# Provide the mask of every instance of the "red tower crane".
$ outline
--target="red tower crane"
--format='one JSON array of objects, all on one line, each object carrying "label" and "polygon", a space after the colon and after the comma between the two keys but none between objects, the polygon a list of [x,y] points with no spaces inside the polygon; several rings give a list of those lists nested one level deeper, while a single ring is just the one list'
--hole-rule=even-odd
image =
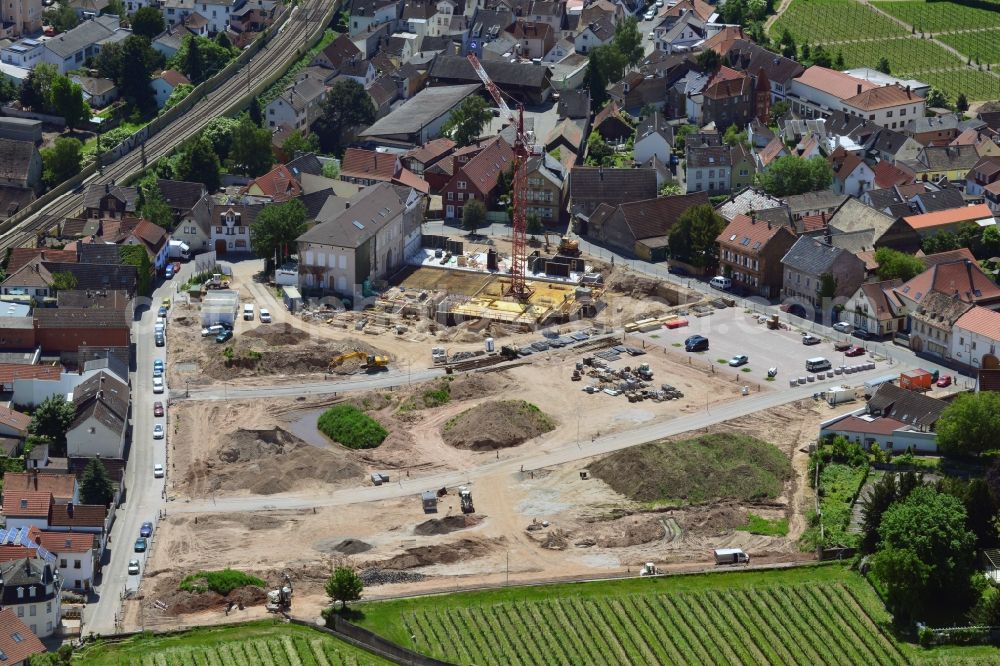
[{"label": "red tower crane", "polygon": [[527,162],[531,151],[531,141],[524,131],[524,111],[522,103],[517,105],[517,115],[510,109],[503,98],[501,92],[491,79],[476,56],[470,53],[468,59],[474,70],[486,87],[506,118],[514,123],[516,130],[513,148],[514,156],[514,171],[512,193],[513,215],[511,264],[510,268],[511,282],[508,295],[522,301],[527,299],[531,292],[525,281],[526,259]]}]

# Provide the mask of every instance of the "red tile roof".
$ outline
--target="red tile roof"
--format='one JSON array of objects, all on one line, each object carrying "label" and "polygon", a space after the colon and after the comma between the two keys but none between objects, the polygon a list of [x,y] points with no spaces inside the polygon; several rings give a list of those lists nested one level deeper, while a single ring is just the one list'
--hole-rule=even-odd
[{"label": "red tile roof", "polygon": [[47,261],[63,263],[76,263],[78,254],[74,251],[49,249],[47,248],[26,248],[18,247],[12,249],[8,263],[6,274],[11,276],[32,260],[38,258],[43,261]]},{"label": "red tile roof", "polygon": [[947,263],[960,260],[977,261],[969,248],[960,248],[955,250],[947,251],[926,255],[922,251],[918,252],[917,256],[927,269],[935,265],[943,263]]},{"label": "red tile roof", "polygon": [[827,429],[833,430],[886,436],[901,428],[906,427],[905,423],[886,417],[877,418],[870,420],[863,419],[850,415],[827,426]]},{"label": "red tile roof", "polygon": [[384,153],[351,147],[346,149],[342,160],[340,172],[342,176],[380,181],[390,181],[396,173],[396,154]]},{"label": "red tile roof", "polygon": [[921,302],[930,292],[937,292],[949,296],[956,295],[963,302],[973,304],[1000,300],[1000,287],[993,283],[980,268],[976,262],[968,260],[957,261],[935,264],[900,287],[896,291],[903,296],[915,302]]},{"label": "red tile roof", "polygon": [[857,78],[841,72],[815,65],[805,70],[796,80],[815,89],[828,93],[841,100],[847,100],[855,97],[864,92],[879,87],[874,82]]},{"label": "red tile roof", "polygon": [[801,219],[797,221],[801,228],[802,233],[818,231],[824,229],[827,225],[827,216],[823,213],[814,215],[804,216]]},{"label": "red tile roof", "polygon": [[15,545],[2,545],[0,548],[0,563],[4,563],[29,557],[33,558],[37,556],[37,548],[30,548],[25,546]]},{"label": "red tile roof", "polygon": [[[25,413],[17,411],[5,406],[0,406],[0,423],[18,431],[26,433],[28,426],[31,421],[31,417]],[[6,477],[4,486],[6,487]]]},{"label": "red tile roof", "polygon": [[456,145],[454,141],[446,137],[440,137],[409,151],[406,155],[406,157],[422,164],[428,165],[446,155],[454,149]]},{"label": "red tile roof", "polygon": [[981,391],[993,391],[1000,392],[1000,369],[980,369],[978,375],[978,389]]},{"label": "red tile roof", "polygon": [[30,471],[28,472],[7,472],[4,477],[4,491],[27,492],[50,492],[55,500],[72,500],[76,486],[76,477],[69,474],[53,474],[45,473],[39,474]]},{"label": "red tile roof", "polygon": [[983,307],[976,306],[969,310],[955,322],[955,326],[986,337],[993,340],[1000,340],[1000,313]]},{"label": "red tile roof", "polygon": [[475,184],[477,189],[483,193],[491,192],[494,188],[501,173],[509,167],[513,161],[514,157],[513,148],[502,139],[498,139],[462,166],[453,178],[461,180],[467,180]]},{"label": "red tile roof", "polygon": [[242,192],[247,193],[255,186],[260,190],[262,196],[270,197],[274,203],[286,202],[301,195],[301,185],[288,168],[283,165],[279,165],[266,174],[257,178],[244,188]]},{"label": "red tile roof", "polygon": [[103,527],[107,511],[105,506],[98,505],[53,504],[50,509],[49,516],[49,525],[64,527]]},{"label": "red tile roof", "polygon": [[700,46],[704,49],[711,49],[717,52],[721,56],[725,56],[732,47],[735,41],[748,39],[740,26],[726,25],[722,30],[703,42]]},{"label": "red tile roof", "polygon": [[784,144],[779,137],[776,136],[762,149],[758,153],[758,157],[763,165],[766,167],[783,152],[787,152]]},{"label": "red tile roof", "polygon": [[873,170],[875,175],[875,184],[877,188],[887,188],[899,185],[903,185],[910,183],[914,180],[914,174],[903,169],[884,160],[877,162]]},{"label": "red tile roof", "polygon": [[421,177],[406,168],[400,170],[400,174],[392,179],[392,182],[413,188],[425,194],[429,194],[430,190],[430,186],[428,182]]},{"label": "red tile roof", "polygon": [[53,553],[57,553],[74,552],[81,553],[89,551],[93,548],[94,542],[93,534],[85,533],[57,532],[42,532],[39,537],[38,541],[40,546]]},{"label": "red tile roof", "polygon": [[723,247],[729,246],[739,249],[740,252],[752,254],[761,252],[766,245],[783,227],[750,217],[739,213],[733,219],[719,235],[716,240]]},{"label": "red tile roof", "polygon": [[50,506],[52,502],[52,496],[51,492],[9,490],[5,488],[3,495],[3,510],[6,517],[48,517]]},{"label": "red tile roof", "polygon": [[162,79],[175,88],[180,85],[185,84],[191,84],[188,78],[176,70],[168,69],[161,72],[160,77]]},{"label": "red tile roof", "polygon": [[46,648],[38,638],[17,616],[13,608],[9,607],[0,611],[0,649],[6,656],[6,663],[17,663],[26,662],[31,656],[46,652]]},{"label": "red tile roof", "polygon": [[62,370],[61,366],[39,365],[30,365],[11,363],[0,363],[0,385],[9,385],[16,379],[43,379],[58,380]]},{"label": "red tile roof", "polygon": [[866,90],[844,101],[845,103],[861,110],[870,111],[892,107],[910,103],[916,100],[922,101],[924,100],[911,91],[896,84],[883,86]]},{"label": "red tile roof", "polygon": [[979,204],[974,206],[965,206],[918,215],[904,217],[904,221],[908,223],[913,230],[931,229],[935,227],[988,218],[993,218],[993,213],[986,204]]}]

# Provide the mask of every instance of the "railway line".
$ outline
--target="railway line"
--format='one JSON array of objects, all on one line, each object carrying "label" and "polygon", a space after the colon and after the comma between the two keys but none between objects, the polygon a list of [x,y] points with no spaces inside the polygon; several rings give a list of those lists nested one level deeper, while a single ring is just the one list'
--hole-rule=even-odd
[{"label": "railway line", "polygon": [[[243,67],[192,106],[190,110],[146,140],[142,151],[138,146],[104,168],[102,174],[96,173],[84,181],[83,186],[108,184],[125,181],[203,129],[211,119],[229,113],[240,102],[241,97],[253,89],[255,82],[266,80],[277,72],[279,77],[306,49],[310,39],[318,29],[317,23],[323,23],[329,6],[319,0],[305,0],[293,7],[288,18],[260,51]],[[5,233],[0,239],[0,256],[10,248],[36,245],[36,238],[67,217],[74,215],[83,207],[82,186],[73,191],[59,197]]]}]

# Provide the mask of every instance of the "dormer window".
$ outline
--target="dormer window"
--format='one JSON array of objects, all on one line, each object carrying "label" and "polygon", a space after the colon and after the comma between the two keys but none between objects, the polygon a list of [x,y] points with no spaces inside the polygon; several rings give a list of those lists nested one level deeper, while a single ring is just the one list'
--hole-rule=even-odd
[{"label": "dormer window", "polygon": [[17,595],[20,600],[24,597],[24,588],[22,587],[18,587],[17,590]]}]

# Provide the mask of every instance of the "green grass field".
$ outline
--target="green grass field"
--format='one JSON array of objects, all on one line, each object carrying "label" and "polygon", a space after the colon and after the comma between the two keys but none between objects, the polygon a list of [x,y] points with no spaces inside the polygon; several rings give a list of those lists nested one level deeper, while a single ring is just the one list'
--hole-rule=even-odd
[{"label": "green grass field", "polygon": [[939,2],[926,2],[922,0],[892,1],[877,0],[871,3],[881,10],[915,27],[918,31],[929,32],[936,36],[940,32],[955,30],[982,28],[992,26],[1000,26],[1000,4],[997,5],[997,11],[992,11],[943,1]]},{"label": "green grass field", "polygon": [[298,626],[262,621],[238,626],[199,629],[163,637],[135,637],[119,643],[99,643],[89,646],[75,655],[72,662],[96,666],[234,666],[238,665],[283,666],[383,666],[391,663],[317,631]]},{"label": "green grass field", "polygon": [[784,30],[788,29],[798,44],[807,42],[811,45],[849,40],[900,37],[908,34],[896,23],[854,0],[792,0],[790,5],[770,29],[770,37],[777,42]]},{"label": "green grass field", "polygon": [[886,629],[889,619],[873,591],[863,579],[838,564],[766,572],[751,571],[503,589],[363,604],[355,607],[366,616],[359,623],[395,641],[414,645],[418,651],[459,664],[770,664],[909,664],[931,657],[945,663],[988,664],[1000,657],[1000,649],[952,648],[946,651],[924,651],[896,641]]},{"label": "green grass field", "polygon": [[929,70],[964,66],[966,63],[934,42],[913,38],[904,37],[877,41],[866,41],[831,45],[826,47],[833,58],[838,51],[843,54],[846,68],[869,67],[877,63],[883,55],[888,59],[892,73],[896,75],[914,74]]}]

